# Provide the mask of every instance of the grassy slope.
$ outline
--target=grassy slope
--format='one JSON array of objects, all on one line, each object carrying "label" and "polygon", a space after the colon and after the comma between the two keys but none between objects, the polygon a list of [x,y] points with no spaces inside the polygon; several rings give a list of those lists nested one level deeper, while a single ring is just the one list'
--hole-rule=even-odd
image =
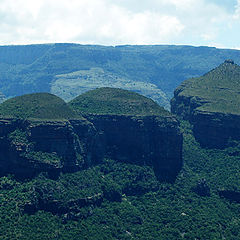
[{"label": "grassy slope", "polygon": [[196,109],[204,111],[219,112],[236,114],[240,114],[239,103],[240,105],[240,98],[239,94],[240,90],[240,66],[233,64],[225,62],[218,67],[209,72],[201,77],[188,80],[183,83],[178,89],[181,89],[180,96],[194,97],[199,98],[206,102],[201,106]]},{"label": "grassy slope", "polygon": [[73,109],[79,113],[106,114],[112,114],[135,115],[169,115],[170,113],[165,110],[152,100],[134,92],[116,88],[101,88],[89,91],[81,95],[69,102],[69,104]]},{"label": "grassy slope", "polygon": [[0,105],[0,116],[3,117],[29,118],[46,119],[66,119],[76,117],[75,113],[71,110],[63,100],[56,96],[48,93],[35,93],[33,94],[28,94],[21,96],[9,99],[4,102]]}]

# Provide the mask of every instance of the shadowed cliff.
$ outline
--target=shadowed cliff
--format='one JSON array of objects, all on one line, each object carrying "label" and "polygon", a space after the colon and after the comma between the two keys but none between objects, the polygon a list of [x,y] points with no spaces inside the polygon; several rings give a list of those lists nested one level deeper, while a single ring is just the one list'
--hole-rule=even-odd
[{"label": "shadowed cliff", "polygon": [[94,124],[98,132],[102,133],[102,139],[105,150],[105,156],[122,162],[153,166],[155,172],[159,179],[164,180],[173,180],[176,176],[182,165],[182,135],[179,129],[177,120],[167,111],[150,99],[135,93],[126,90],[111,88],[102,88],[90,91],[72,100],[69,104],[75,111],[82,115]]},{"label": "shadowed cliff", "polygon": [[77,171],[102,162],[103,158],[108,158],[127,163],[152,166],[157,177],[161,180],[173,181],[182,166],[182,135],[179,129],[177,120],[169,113],[152,100],[133,92],[119,89],[104,88],[88,92],[76,98],[68,105],[61,99],[51,94],[45,93],[30,94],[10,99],[0,105],[0,132],[1,136],[0,147],[2,154],[0,158],[1,174],[13,173],[21,177],[29,177],[44,171],[55,177],[61,172],[70,172]]},{"label": "shadowed cliff", "polygon": [[[0,146],[1,154],[0,158],[1,174],[13,173],[22,178],[33,176],[42,171],[48,172],[55,177],[62,171],[75,171],[89,165],[89,160],[93,165],[94,159],[94,152],[97,147],[95,144],[98,135],[94,126],[80,115],[77,116],[67,105],[63,100],[56,96],[46,93],[38,93],[34,94],[29,94],[13,98],[6,101],[0,105]],[[101,160],[101,155],[99,151],[99,157]]]}]

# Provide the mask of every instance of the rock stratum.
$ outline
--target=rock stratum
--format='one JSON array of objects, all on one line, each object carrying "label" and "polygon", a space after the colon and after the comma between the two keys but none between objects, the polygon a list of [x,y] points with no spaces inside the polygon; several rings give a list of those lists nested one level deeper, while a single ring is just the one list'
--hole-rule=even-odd
[{"label": "rock stratum", "polygon": [[174,97],[171,102],[171,111],[184,119],[189,120],[193,125],[193,131],[195,138],[199,141],[201,145],[207,147],[222,148],[226,147],[231,140],[240,140],[240,110],[239,106],[240,102],[240,67],[231,60],[227,60],[222,64],[201,77],[189,79],[183,82],[174,92]]},{"label": "rock stratum", "polygon": [[[0,175],[11,173],[23,178],[31,177],[41,172],[48,172],[50,176],[57,177],[60,172],[74,172],[99,163],[105,158],[110,158],[118,161],[135,164],[152,166],[158,178],[164,180],[171,180],[175,178],[182,165],[182,135],[179,129],[177,120],[168,112],[149,99],[138,94],[124,90],[105,88],[90,92],[93,102],[103,95],[106,101],[102,101],[101,108],[106,108],[109,100],[111,111],[115,108],[116,114],[107,112],[99,114],[97,111],[93,113],[80,111],[80,106],[83,102],[85,106],[91,106],[80,96],[68,104],[58,97],[47,93],[28,94],[10,99],[0,105],[0,149],[1,153],[0,160]],[[125,108],[120,111],[116,104],[116,98],[118,103]],[[92,104],[91,109],[97,109],[97,105]]]},{"label": "rock stratum", "polygon": [[105,156],[111,159],[115,159],[122,162],[153,166],[156,175],[161,179],[174,178],[182,167],[182,135],[179,130],[177,120],[167,111],[150,99],[138,94],[126,90],[111,88],[101,88],[90,91],[74,99],[69,103],[75,111],[81,114],[96,127],[97,131],[102,134],[102,140],[104,147]]}]

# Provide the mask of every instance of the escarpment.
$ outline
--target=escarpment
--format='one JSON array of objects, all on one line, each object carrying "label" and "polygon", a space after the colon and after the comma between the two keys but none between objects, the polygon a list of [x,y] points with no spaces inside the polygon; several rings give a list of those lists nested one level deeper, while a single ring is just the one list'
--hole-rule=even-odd
[{"label": "escarpment", "polygon": [[25,95],[8,100],[0,105],[0,148],[1,152],[0,163],[0,174],[12,173],[22,177],[29,177],[41,172],[47,172],[53,176],[57,176],[61,172],[70,172],[77,171],[102,162],[103,158],[107,158],[132,164],[152,166],[157,177],[162,180],[174,180],[182,165],[182,136],[176,119],[152,100],[135,93],[120,89],[102,88],[81,95],[67,105],[63,100],[51,94],[43,93]]},{"label": "escarpment", "polygon": [[[95,128],[92,124],[82,117],[77,118],[72,110],[68,107],[64,101],[53,95],[45,93],[33,94],[25,95],[8,100],[0,106],[0,112],[1,116],[0,123],[0,174],[12,173],[22,178],[31,177],[40,172],[47,172],[56,177],[61,172],[69,172],[79,170],[91,164],[95,161],[94,157],[102,158],[101,154],[95,154],[98,144],[98,134]],[[3,116],[9,115],[8,118]]]},{"label": "escarpment", "polygon": [[174,118],[168,117],[165,118],[160,116],[135,116],[113,115],[84,115],[89,121],[93,123],[97,130],[103,134],[103,144],[105,147],[105,156],[111,159],[115,159],[122,162],[143,165],[153,166],[155,173],[159,179],[165,180],[168,179],[174,179],[181,168],[182,164],[182,136],[178,128],[178,123]]},{"label": "escarpment", "polygon": [[172,112],[185,119],[190,121],[193,125],[193,131],[195,138],[199,141],[201,145],[206,147],[223,148],[228,145],[229,141],[234,140],[240,140],[240,110],[239,106],[240,102],[240,67],[231,60],[226,60],[223,64],[202,76],[202,77],[190,79],[184,82],[175,90],[174,97],[171,102],[171,108]]},{"label": "escarpment", "polygon": [[164,180],[173,180],[181,168],[182,164],[182,135],[179,130],[177,120],[168,112],[151,100],[138,94],[124,90],[111,88],[101,88],[90,91],[78,97],[70,102],[70,106],[94,124],[97,130],[102,136],[102,141],[104,149],[104,155],[109,158],[128,163],[153,166],[155,172],[158,178]]}]

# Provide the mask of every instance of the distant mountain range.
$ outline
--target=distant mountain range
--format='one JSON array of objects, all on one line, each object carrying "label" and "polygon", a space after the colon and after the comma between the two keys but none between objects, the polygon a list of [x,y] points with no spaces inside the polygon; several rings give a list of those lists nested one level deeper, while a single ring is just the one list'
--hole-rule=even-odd
[{"label": "distant mountain range", "polygon": [[[174,89],[184,80],[193,77],[197,77],[214,68],[227,59],[232,59],[238,64],[240,64],[240,50],[219,49],[211,47],[178,46],[166,45],[133,46],[129,45],[112,47],[92,45],[66,44],[60,44],[27,45],[21,46],[0,46],[0,91],[7,98],[28,93],[41,92],[49,92],[57,95],[67,101],[72,99],[85,91],[100,87],[112,87],[132,90],[151,98],[166,108],[170,107],[170,99],[172,98]],[[5,99],[1,94],[0,100]]]}]

